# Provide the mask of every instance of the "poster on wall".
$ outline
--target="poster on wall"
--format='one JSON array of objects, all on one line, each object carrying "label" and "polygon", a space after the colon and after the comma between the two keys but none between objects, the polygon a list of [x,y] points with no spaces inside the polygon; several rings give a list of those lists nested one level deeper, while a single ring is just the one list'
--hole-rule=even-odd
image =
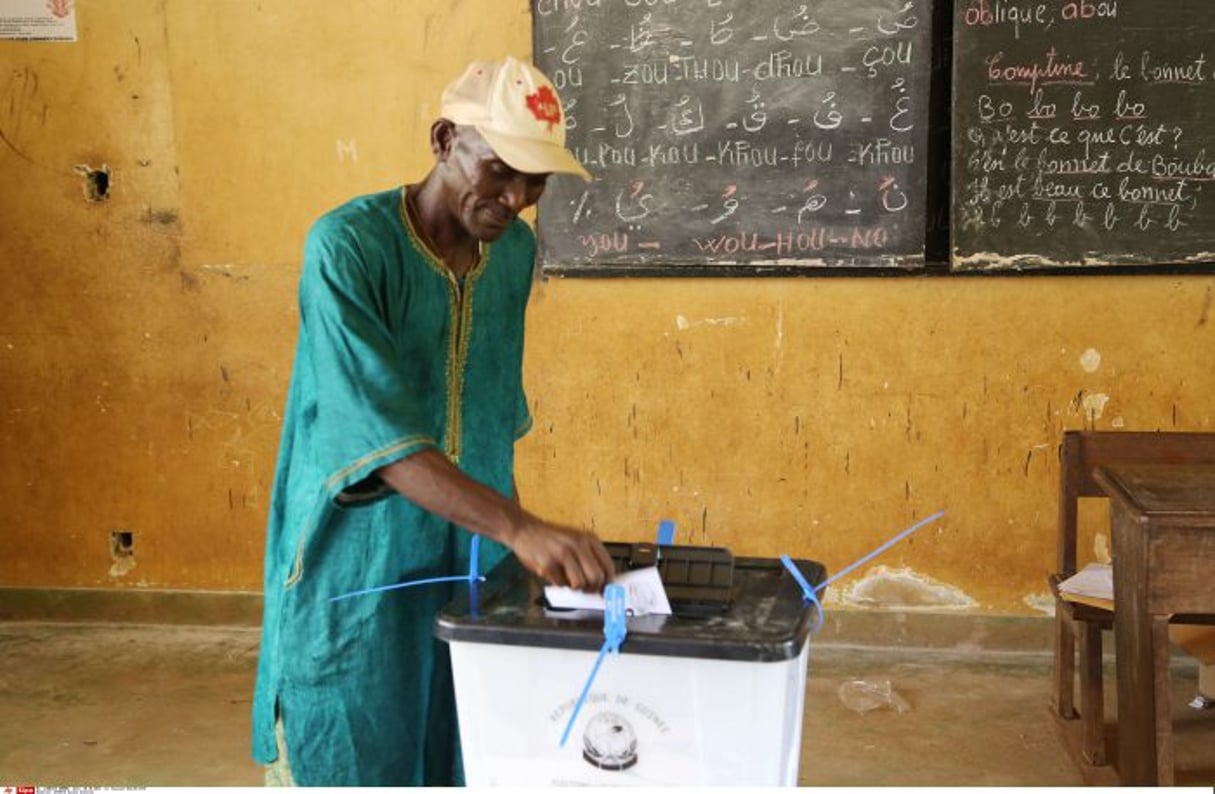
[{"label": "poster on wall", "polygon": [[77,40],[75,0],[0,0],[0,39],[36,41],[66,41],[73,42]]}]

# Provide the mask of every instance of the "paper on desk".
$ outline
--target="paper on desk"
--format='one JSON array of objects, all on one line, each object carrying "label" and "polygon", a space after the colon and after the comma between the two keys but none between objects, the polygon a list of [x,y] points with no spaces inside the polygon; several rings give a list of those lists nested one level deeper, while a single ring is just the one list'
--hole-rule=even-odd
[{"label": "paper on desk", "polygon": [[[612,583],[622,585],[626,591],[626,610],[633,615],[661,614],[668,615],[672,613],[657,567],[652,566],[623,572],[614,578]],[[605,605],[603,595],[582,592],[566,587],[549,585],[545,587],[545,595],[549,605],[554,608],[584,609],[604,611]]]},{"label": "paper on desk", "polygon": [[1110,600],[1114,599],[1112,569],[1109,564],[1095,563],[1089,563],[1083,569],[1059,584],[1059,591],[1064,594]]}]

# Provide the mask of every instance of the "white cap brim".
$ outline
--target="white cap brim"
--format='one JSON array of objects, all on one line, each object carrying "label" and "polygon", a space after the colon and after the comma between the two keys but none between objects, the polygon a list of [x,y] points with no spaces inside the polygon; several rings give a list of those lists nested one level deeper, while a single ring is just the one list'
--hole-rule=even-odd
[{"label": "white cap brim", "polygon": [[491,129],[481,124],[473,124],[499,158],[516,170],[525,173],[563,173],[576,175],[589,182],[593,177],[577,160],[571,153],[562,146],[541,141],[533,137],[514,136]]}]

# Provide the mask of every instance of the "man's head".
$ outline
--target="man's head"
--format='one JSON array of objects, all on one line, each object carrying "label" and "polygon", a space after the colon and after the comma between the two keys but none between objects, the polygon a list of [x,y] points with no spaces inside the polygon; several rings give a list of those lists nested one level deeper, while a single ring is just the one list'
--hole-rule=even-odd
[{"label": "man's head", "polygon": [[497,62],[474,62],[444,90],[441,101],[440,116],[457,124],[474,127],[503,161],[521,173],[569,173],[578,175],[589,181],[592,177],[565,148],[565,118],[561,102],[552,84],[545,75],[531,65],[509,56]]},{"label": "man's head", "polygon": [[534,67],[509,57],[497,62],[474,62],[443,93],[439,119],[432,128],[432,142],[450,208],[468,232],[484,241],[496,239],[521,210],[538,202],[550,173],[571,173],[589,180],[590,175],[565,148],[565,121],[563,108],[550,81]]}]

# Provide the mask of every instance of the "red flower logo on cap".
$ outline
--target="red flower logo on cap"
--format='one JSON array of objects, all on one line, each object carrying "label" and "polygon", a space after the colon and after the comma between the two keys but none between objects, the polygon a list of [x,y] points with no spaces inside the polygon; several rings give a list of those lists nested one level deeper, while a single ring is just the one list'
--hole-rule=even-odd
[{"label": "red flower logo on cap", "polygon": [[535,93],[527,95],[526,99],[528,107],[537,120],[548,123],[548,130],[551,132],[555,124],[561,121],[561,108],[557,97],[548,85],[542,85]]}]

